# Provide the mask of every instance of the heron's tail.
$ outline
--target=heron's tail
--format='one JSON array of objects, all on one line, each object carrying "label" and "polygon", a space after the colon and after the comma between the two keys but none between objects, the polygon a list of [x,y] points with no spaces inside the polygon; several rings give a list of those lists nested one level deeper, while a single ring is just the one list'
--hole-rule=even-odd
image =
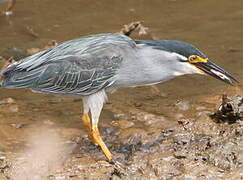
[{"label": "heron's tail", "polygon": [[5,87],[5,84],[4,86],[6,79],[8,79],[12,71],[13,72],[15,69],[16,65],[14,65],[18,62],[12,57],[10,58],[9,58],[0,70],[0,88],[3,87]]},{"label": "heron's tail", "polygon": [[0,88],[2,87],[11,89],[20,88],[29,88],[33,87],[38,80],[41,73],[42,73],[42,69],[37,68],[32,70],[33,71],[28,71],[25,69],[18,69],[16,65],[17,64],[12,64],[4,68],[0,73]]},{"label": "heron's tail", "polygon": [[4,78],[1,74],[1,71],[0,73],[0,88],[4,87],[4,83],[5,79]]},{"label": "heron's tail", "polygon": [[[17,72],[16,70],[15,72],[15,64],[10,64],[9,66],[6,62],[6,66],[5,64],[4,66],[0,71],[0,88],[6,87],[4,88],[9,88],[9,85],[13,85],[11,84],[12,80],[10,80],[14,77]],[[12,88],[11,86],[10,88]]]}]

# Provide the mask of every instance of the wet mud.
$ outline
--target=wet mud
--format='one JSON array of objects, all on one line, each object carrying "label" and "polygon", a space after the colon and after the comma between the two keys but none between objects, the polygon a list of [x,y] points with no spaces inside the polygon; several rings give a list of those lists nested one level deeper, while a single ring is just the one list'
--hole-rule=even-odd
[{"label": "wet mud", "polygon": [[[178,108],[178,102],[170,108],[177,109],[173,117],[167,117],[138,110],[135,106],[124,113],[117,107],[111,103],[106,106],[105,111],[110,114],[111,122],[104,122],[100,124],[101,132],[106,143],[112,152],[117,163],[113,164],[106,162],[104,156],[98,148],[91,144],[84,130],[67,124],[61,124],[58,119],[53,119],[49,116],[43,117],[35,122],[30,118],[25,118],[25,121],[14,120],[13,114],[19,114],[18,106],[21,110],[25,109],[26,104],[22,104],[20,108],[18,103],[12,100],[6,99],[2,105],[6,110],[1,109],[1,114],[6,114],[11,121],[3,127],[1,125],[1,136],[7,139],[1,142],[1,171],[3,176],[12,178],[17,177],[24,179],[28,177],[39,179],[156,179],[242,179],[242,162],[243,164],[242,144],[243,126],[241,118],[233,123],[223,122],[215,122],[210,116],[215,112],[208,106],[202,106],[194,105],[189,102],[180,102]],[[64,99],[61,103],[67,103],[71,100]],[[39,110],[36,114],[41,115],[44,110]],[[78,120],[78,115],[71,115],[74,119]],[[50,101],[51,105],[55,104],[55,101]],[[80,102],[72,102],[79,106]],[[79,127],[79,120],[75,123]],[[206,101],[213,105],[214,102]],[[12,137],[8,134],[12,131]],[[181,109],[183,103],[185,107]]]},{"label": "wet mud", "polygon": [[[219,108],[222,104],[222,94],[227,94],[229,98],[242,97],[242,86],[230,87],[210,77],[193,75],[180,77],[154,87],[142,87],[121,89],[114,93],[109,95],[109,102],[104,106],[99,125],[103,139],[114,155],[115,164],[108,163],[99,148],[90,143],[86,132],[81,123],[82,107],[81,98],[71,98],[32,93],[28,90],[18,90],[0,89],[0,179],[26,180],[65,179],[190,179],[214,179],[237,180],[243,178],[243,140],[242,114],[238,113],[239,117],[232,120],[229,116],[235,115],[235,111],[228,113],[228,105],[223,105],[225,111],[219,113]],[[60,42],[89,34],[108,32],[119,32],[123,25],[133,21],[142,21],[145,26],[149,28],[150,35],[141,37],[137,34],[131,34],[134,38],[157,39],[174,39],[183,40],[196,45],[215,62],[233,74],[241,82],[243,78],[243,64],[242,37],[243,33],[242,16],[243,3],[239,0],[233,2],[224,0],[220,4],[209,0],[199,1],[176,0],[150,1],[105,1],[85,1],[75,0],[71,3],[63,0],[44,0],[40,1],[24,0],[18,0],[12,10],[12,16],[0,16],[0,66],[2,67],[11,56],[17,60],[29,55],[48,45],[49,42]],[[5,2],[0,0],[0,8],[4,10],[6,6]],[[234,102],[242,103],[235,98]]]}]

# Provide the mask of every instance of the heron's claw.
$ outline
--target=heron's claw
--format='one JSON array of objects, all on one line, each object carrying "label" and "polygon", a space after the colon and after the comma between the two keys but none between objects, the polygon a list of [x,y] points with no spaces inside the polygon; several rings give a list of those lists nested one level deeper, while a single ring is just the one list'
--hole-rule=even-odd
[{"label": "heron's claw", "polygon": [[121,178],[123,177],[121,176],[127,176],[128,174],[127,175],[127,170],[125,166],[119,162],[114,160],[110,160],[112,161],[108,162],[114,166],[114,171],[113,169],[112,175],[115,175]]}]

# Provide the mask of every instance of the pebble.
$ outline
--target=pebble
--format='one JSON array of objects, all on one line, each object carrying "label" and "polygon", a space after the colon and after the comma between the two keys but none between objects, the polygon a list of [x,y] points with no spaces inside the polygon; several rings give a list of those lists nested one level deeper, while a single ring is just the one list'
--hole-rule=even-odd
[{"label": "pebble", "polygon": [[1,156],[0,157],[0,161],[4,161],[6,158],[7,157]]},{"label": "pebble", "polygon": [[1,55],[0,57],[0,61],[5,61],[5,57],[4,59]]},{"label": "pebble", "polygon": [[195,109],[198,111],[203,111],[207,109],[206,107],[202,106],[198,107]]},{"label": "pebble", "polygon": [[134,122],[127,120],[119,120],[118,123],[119,127],[123,129],[129,128],[133,126],[134,126]]},{"label": "pebble", "polygon": [[53,99],[49,99],[48,102],[51,104],[56,104],[61,103],[62,100],[59,98],[51,98]]},{"label": "pebble", "polygon": [[158,118],[154,118],[150,120],[147,120],[145,123],[146,126],[150,126],[157,123],[161,122],[162,124],[166,119],[163,117],[156,117]]},{"label": "pebble", "polygon": [[12,98],[11,97],[4,99],[1,101],[0,100],[0,105],[10,104],[14,104],[15,102],[16,101]]},{"label": "pebble", "polygon": [[55,180],[65,180],[66,179],[65,175],[58,175],[60,176],[55,176]]},{"label": "pebble", "polygon": [[198,112],[197,115],[197,117],[205,119],[206,119],[210,118],[208,117],[213,113],[209,111],[201,111],[203,112]]},{"label": "pebble", "polygon": [[187,156],[186,152],[182,151],[178,151],[174,153],[175,158],[179,159],[183,159],[187,157]]},{"label": "pebble", "polygon": [[141,107],[142,105],[143,104],[139,102],[135,102],[134,105],[136,107]]},{"label": "pebble", "polygon": [[180,113],[174,115],[175,119],[180,119],[184,118],[184,115],[182,114],[178,114]]},{"label": "pebble", "polygon": [[13,12],[11,11],[7,11],[3,13],[4,15],[9,16],[13,14]]},{"label": "pebble", "polygon": [[186,101],[180,101],[175,104],[178,109],[183,111],[187,111],[191,109],[192,108],[192,104],[190,102]]},{"label": "pebble", "polygon": [[25,125],[23,124],[18,124],[14,127],[18,129],[23,127]]},{"label": "pebble", "polygon": [[9,107],[10,112],[16,113],[20,110],[19,109],[17,105],[12,105],[14,106]]},{"label": "pebble", "polygon": [[125,119],[125,114],[119,113],[115,114],[114,115],[114,119],[118,120]]},{"label": "pebble", "polygon": [[43,124],[48,125],[54,125],[56,123],[52,121],[48,119],[48,120],[43,121]]}]

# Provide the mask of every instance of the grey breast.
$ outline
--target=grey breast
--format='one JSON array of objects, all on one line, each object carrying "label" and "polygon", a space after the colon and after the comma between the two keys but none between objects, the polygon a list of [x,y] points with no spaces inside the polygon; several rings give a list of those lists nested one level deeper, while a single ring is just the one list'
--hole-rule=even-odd
[{"label": "grey breast", "polygon": [[136,47],[135,42],[131,39],[125,36],[116,34],[99,34],[97,35],[89,36],[65,42],[56,46],[26,58],[10,66],[1,72],[1,73],[5,78],[5,81],[1,84],[7,88],[29,88],[39,92],[71,95],[73,94],[82,96],[91,94],[96,92],[103,88],[110,86],[115,80],[116,72],[119,68],[127,54],[134,50]]}]

